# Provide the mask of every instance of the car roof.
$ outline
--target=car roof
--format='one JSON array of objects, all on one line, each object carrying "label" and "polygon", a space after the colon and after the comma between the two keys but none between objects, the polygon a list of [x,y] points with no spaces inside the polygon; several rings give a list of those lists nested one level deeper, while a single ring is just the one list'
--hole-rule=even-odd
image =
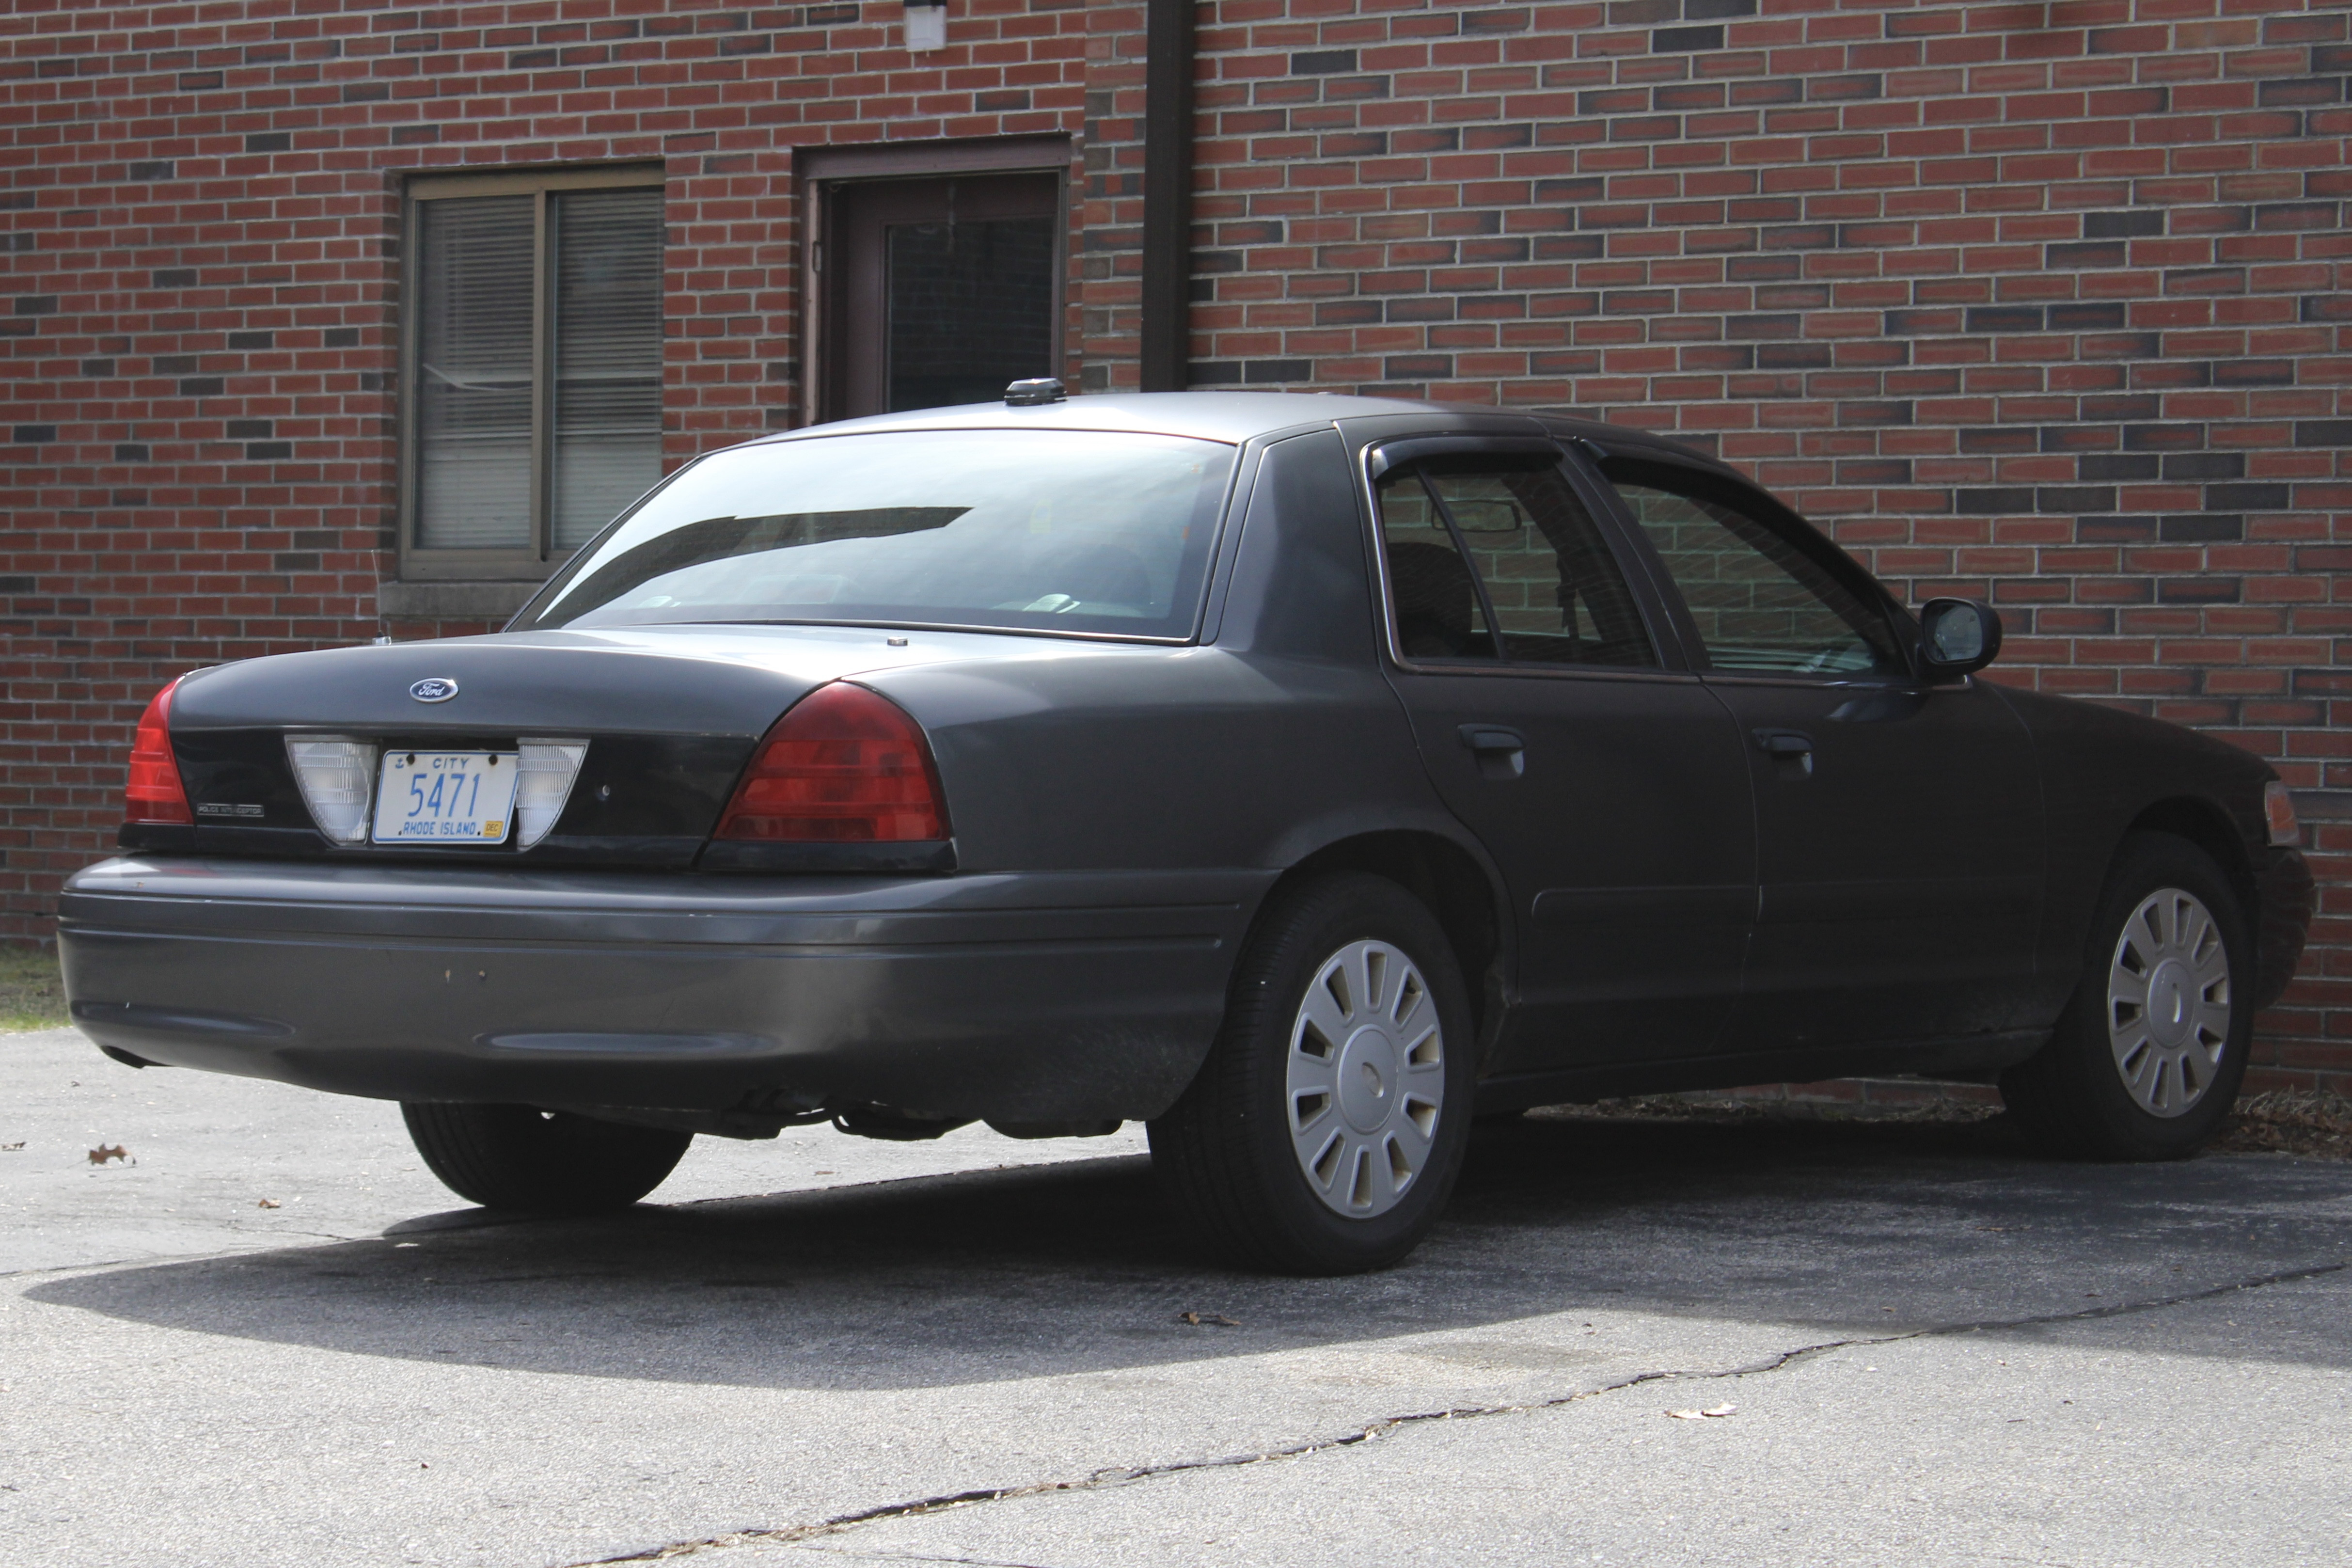
[{"label": "car roof", "polygon": [[1316,393],[1184,392],[1085,395],[1049,404],[1020,405],[993,402],[917,410],[831,422],[759,438],[761,444],[898,431],[1035,428],[1157,434],[1239,443],[1259,437],[1365,419],[1423,416],[1435,431],[1489,429],[1533,434],[1539,429],[1563,438],[1580,439],[1609,452],[1667,455],[1722,468],[1717,460],[1647,432],[1591,421],[1496,406]]},{"label": "car roof", "polygon": [[1324,394],[1202,392],[1076,395],[1051,404],[1015,405],[996,402],[929,408],[850,419],[803,427],[775,438],[784,440],[898,430],[1001,428],[1045,428],[1163,434],[1238,443],[1262,435],[1356,416],[1438,412],[1441,405],[1412,401]]}]

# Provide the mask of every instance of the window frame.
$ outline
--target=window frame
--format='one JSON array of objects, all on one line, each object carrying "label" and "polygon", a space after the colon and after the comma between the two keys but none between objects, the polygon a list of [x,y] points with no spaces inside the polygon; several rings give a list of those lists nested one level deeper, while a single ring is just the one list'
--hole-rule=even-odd
[{"label": "window frame", "polygon": [[[558,192],[665,186],[667,171],[659,162],[625,164],[414,175],[404,182],[400,216],[402,253],[398,384],[399,428],[396,538],[399,581],[419,583],[544,583],[573,552],[558,556],[553,547],[551,510],[553,290],[548,196]],[[418,341],[423,313],[421,221],[423,205],[440,199],[533,195],[534,230],[530,503],[533,545],[524,549],[425,548],[418,545]]]},{"label": "window frame", "polygon": [[[1691,679],[1694,667],[1685,653],[1684,626],[1656,585],[1654,563],[1638,540],[1629,538],[1612,489],[1594,486],[1571,458],[1563,442],[1546,435],[1405,435],[1372,439],[1358,454],[1357,469],[1383,655],[1393,668],[1416,674],[1583,679]],[[1388,563],[1380,501],[1380,481],[1387,473],[1426,458],[1483,455],[1513,457],[1549,456],[1573,496],[1591,518],[1635,605],[1658,662],[1650,666],[1590,665],[1516,660],[1504,657],[1486,588],[1473,564],[1471,576],[1497,651],[1494,659],[1418,659],[1404,653]]]},{"label": "window frame", "polygon": [[[1736,474],[1703,468],[1653,452],[1620,450],[1600,454],[1592,465],[1610,515],[1643,561],[1687,651],[1688,666],[1711,682],[1811,686],[1864,683],[1915,685],[1921,679],[1916,664],[1917,628],[1907,611],[1875,577],[1790,507]],[[1680,586],[1618,491],[1614,468],[1647,469],[1688,488],[1681,490],[1630,476],[1623,481],[1715,501],[1738,510],[1794,549],[1877,610],[1903,663],[1900,669],[1870,671],[1759,671],[1715,668]]]}]

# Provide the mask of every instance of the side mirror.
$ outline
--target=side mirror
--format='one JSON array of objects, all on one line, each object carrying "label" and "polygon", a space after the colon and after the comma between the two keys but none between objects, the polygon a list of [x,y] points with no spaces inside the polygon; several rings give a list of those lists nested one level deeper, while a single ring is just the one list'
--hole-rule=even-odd
[{"label": "side mirror", "polygon": [[2000,650],[2003,634],[2000,617],[1989,605],[1972,599],[1939,598],[1929,601],[1918,611],[1922,633],[1919,655],[1923,671],[1933,679],[1949,679],[1966,676],[1992,663]]}]

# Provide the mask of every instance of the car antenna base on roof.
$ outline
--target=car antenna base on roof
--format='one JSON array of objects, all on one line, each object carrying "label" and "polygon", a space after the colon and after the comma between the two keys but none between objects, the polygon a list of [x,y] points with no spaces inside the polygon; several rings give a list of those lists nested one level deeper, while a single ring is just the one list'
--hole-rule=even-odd
[{"label": "car antenna base on roof", "polygon": [[1022,406],[1045,405],[1066,400],[1067,395],[1063,381],[1054,377],[1014,380],[1006,388],[1003,400],[1009,405]]}]

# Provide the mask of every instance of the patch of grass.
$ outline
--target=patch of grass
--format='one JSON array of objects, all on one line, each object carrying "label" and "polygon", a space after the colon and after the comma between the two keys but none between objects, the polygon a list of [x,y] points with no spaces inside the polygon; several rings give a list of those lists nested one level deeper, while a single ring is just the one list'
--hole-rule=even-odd
[{"label": "patch of grass", "polygon": [[6,946],[0,949],[0,1031],[18,1031],[60,1027],[68,1024],[67,1003],[55,950]]}]

